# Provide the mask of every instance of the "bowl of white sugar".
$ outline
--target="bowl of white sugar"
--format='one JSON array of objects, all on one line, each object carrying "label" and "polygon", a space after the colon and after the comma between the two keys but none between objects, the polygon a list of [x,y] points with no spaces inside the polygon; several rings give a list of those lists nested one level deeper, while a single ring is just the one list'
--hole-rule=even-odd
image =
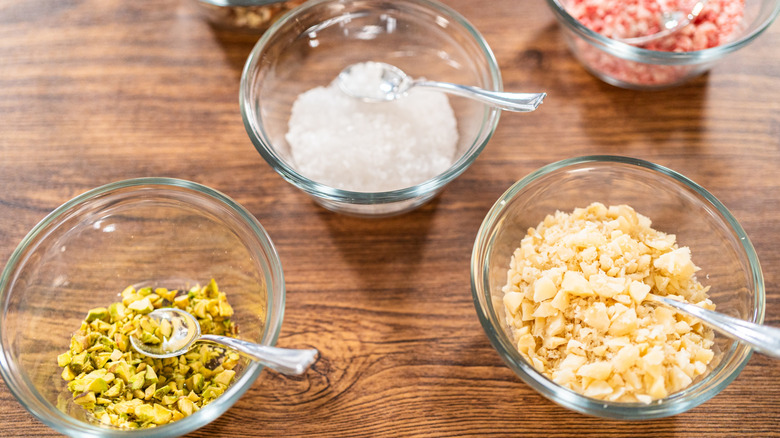
[{"label": "bowl of white sugar", "polygon": [[[250,138],[266,162],[286,180],[310,196],[326,209],[350,215],[374,217],[396,215],[416,208],[433,198],[451,181],[468,168],[484,148],[494,131],[499,119],[499,110],[479,102],[433,90],[413,88],[402,97],[391,102],[368,102],[349,96],[339,89],[336,80],[342,70],[351,64],[381,62],[396,66],[413,77],[474,86],[495,91],[502,89],[499,70],[491,50],[479,32],[455,11],[437,2],[422,0],[400,0],[391,2],[374,0],[312,0],[293,10],[273,25],[258,42],[246,62],[241,81],[240,102],[245,127]],[[370,72],[355,71],[353,80],[371,82]]]}]

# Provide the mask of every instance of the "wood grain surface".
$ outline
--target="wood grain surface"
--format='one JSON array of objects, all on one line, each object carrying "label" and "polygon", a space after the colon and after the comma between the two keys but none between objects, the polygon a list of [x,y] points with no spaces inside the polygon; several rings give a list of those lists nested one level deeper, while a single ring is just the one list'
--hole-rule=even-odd
[{"label": "wood grain surface", "polygon": [[[278,345],[286,347],[316,346],[322,357],[303,377],[285,377],[266,371],[228,413],[194,433],[193,437],[301,436],[691,436],[780,436],[780,363],[755,354],[739,377],[716,397],[693,410],[671,418],[644,422],[611,421],[575,414],[548,401],[518,379],[493,350],[477,319],[470,290],[469,259],[476,231],[490,206],[511,184],[542,165],[565,158],[589,154],[618,154],[650,160],[681,172],[707,188],[731,210],[751,237],[763,266],[767,293],[766,323],[780,326],[780,27],[775,25],[749,46],[685,86],[663,91],[641,92],[614,88],[589,75],[569,53],[550,12],[543,0],[446,1],[481,30],[498,58],[507,90],[547,91],[549,96],[539,111],[529,114],[504,113],[493,139],[474,165],[429,204],[404,216],[375,220],[352,218],[324,211],[271,170],[254,149],[242,126],[237,97],[242,66],[257,37],[216,30],[206,23],[191,0],[1,0],[0,5],[0,260],[4,263],[28,231],[50,211],[77,194],[109,182],[140,176],[165,176],[193,180],[226,193],[255,214],[271,236],[281,257],[288,288],[285,319]],[[5,384],[0,382],[0,437],[59,436],[19,405]]]}]

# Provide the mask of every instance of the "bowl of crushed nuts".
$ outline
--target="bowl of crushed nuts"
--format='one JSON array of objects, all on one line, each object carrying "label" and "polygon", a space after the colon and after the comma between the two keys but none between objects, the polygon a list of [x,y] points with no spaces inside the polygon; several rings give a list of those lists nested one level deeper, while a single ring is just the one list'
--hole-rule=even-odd
[{"label": "bowl of crushed nuts", "polygon": [[126,436],[163,437],[184,435],[216,419],[238,400],[262,372],[263,366],[217,344],[197,343],[183,355],[162,359],[145,356],[134,349],[129,339],[141,336],[146,343],[164,343],[168,327],[151,326],[147,315],[157,308],[174,307],[196,316],[202,333],[238,338],[265,345],[275,345],[283,318],[285,290],[281,265],[270,238],[253,215],[222,193],[192,182],[165,178],[142,178],[113,183],[86,192],[60,206],[33,228],[13,253],[0,278],[0,299],[2,303],[0,371],[10,391],[34,416],[57,431],[70,436]]},{"label": "bowl of crushed nuts", "polygon": [[471,259],[472,292],[478,317],[490,341],[506,364],[526,383],[543,396],[564,407],[584,414],[617,419],[648,419],[676,415],[708,401],[735,379],[751,357],[751,348],[720,335],[699,320],[653,301],[654,296],[665,296],[760,324],[764,319],[765,296],[764,281],[756,253],[744,230],[724,205],[702,187],[677,172],[649,162],[624,157],[592,156],[566,160],[543,167],[514,184],[492,207],[478,232]]},{"label": "bowl of crushed nuts", "polygon": [[197,0],[197,4],[203,15],[208,21],[216,27],[232,31],[239,31],[249,33],[262,33],[283,14],[305,2],[304,0]]}]

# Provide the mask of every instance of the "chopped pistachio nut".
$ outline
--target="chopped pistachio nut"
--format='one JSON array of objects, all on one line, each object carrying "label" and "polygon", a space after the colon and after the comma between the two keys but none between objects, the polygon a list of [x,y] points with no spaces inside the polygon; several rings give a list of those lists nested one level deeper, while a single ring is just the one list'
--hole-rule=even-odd
[{"label": "chopped pistachio nut", "polygon": [[213,279],[207,285],[194,287],[188,291],[146,287],[137,290],[131,286],[122,291],[120,302],[90,310],[78,331],[72,336],[69,350],[57,357],[57,364],[63,368],[62,374],[75,403],[90,411],[98,422],[122,428],[145,428],[166,424],[189,416],[222,394],[234,380],[240,356],[234,351],[210,344],[198,344],[182,356],[163,359],[154,359],[136,352],[129,343],[130,336],[136,335],[145,343],[159,343],[171,336],[172,328],[168,321],[156,322],[146,315],[155,309],[175,306],[197,316],[203,333],[236,337],[238,330],[232,319],[233,309]]}]

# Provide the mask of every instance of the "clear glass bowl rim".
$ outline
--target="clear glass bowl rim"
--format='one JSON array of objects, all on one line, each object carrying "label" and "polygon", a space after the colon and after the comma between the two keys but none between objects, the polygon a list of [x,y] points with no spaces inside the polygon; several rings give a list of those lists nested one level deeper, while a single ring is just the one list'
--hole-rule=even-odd
[{"label": "clear glass bowl rim", "polygon": [[[175,178],[157,177],[142,177],[114,182],[92,189],[73,198],[60,206],[46,216],[27,234],[13,252],[0,277],[0,301],[4,315],[9,283],[15,274],[24,252],[38,241],[44,231],[62,217],[81,205],[94,199],[118,190],[149,187],[182,189],[193,192],[227,208],[237,214],[261,244],[263,252],[274,262],[269,267],[273,279],[278,280],[277,287],[279,294],[275,299],[274,306],[278,313],[271,322],[272,311],[267,313],[266,326],[270,329],[268,341],[271,346],[276,344],[281,328],[284,313],[285,293],[284,277],[276,250],[270,238],[258,220],[245,208],[223,193],[195,182]],[[236,402],[252,385],[265,367],[256,362],[251,362],[239,381],[230,386],[224,394],[200,410],[181,420],[159,427],[135,430],[112,429],[82,422],[60,412],[55,406],[52,410],[58,414],[55,418],[36,408],[35,404],[50,405],[36,390],[30,390],[37,400],[30,402],[21,397],[20,380],[9,374],[10,367],[4,348],[0,344],[0,374],[11,392],[21,405],[42,422],[58,432],[75,437],[139,437],[158,438],[184,435],[206,425],[216,419]],[[0,323],[0,340],[3,339],[3,327]]]},{"label": "clear glass bowl rim", "polygon": [[745,46],[754,40],[768,28],[780,13],[780,1],[776,0],[773,11],[752,31],[735,40],[725,44],[703,50],[686,52],[672,52],[648,50],[627,44],[604,36],[586,27],[568,13],[559,0],[545,0],[556,16],[559,22],[580,36],[591,45],[595,46],[623,59],[644,63],[666,65],[680,65],[699,64],[713,62]]},{"label": "clear glass bowl rim", "polygon": [[288,0],[277,0],[273,1],[269,0],[261,5],[257,5],[257,0],[196,0],[206,4],[223,7],[238,7],[261,6],[269,6],[281,3],[284,3]]},{"label": "clear glass bowl rim", "polygon": [[[462,173],[475,161],[492,137],[499,121],[500,110],[493,108],[487,108],[477,140],[481,140],[478,145],[472,144],[465,155],[460,157],[453,165],[444,172],[422,183],[402,189],[380,192],[361,192],[338,189],[309,179],[299,173],[280,158],[273,148],[263,127],[254,121],[251,115],[252,87],[260,56],[279,31],[286,25],[305,12],[322,4],[341,2],[332,0],[311,0],[287,12],[264,33],[249,55],[243,69],[240,86],[239,104],[245,128],[255,147],[268,164],[287,181],[310,195],[331,201],[355,204],[378,204],[402,201],[434,193],[446,185]],[[409,3],[419,5],[447,17],[467,31],[472,37],[483,54],[490,73],[491,85],[488,89],[495,91],[503,91],[503,86],[499,68],[495,57],[486,40],[472,24],[456,11],[445,5],[433,0],[397,0],[388,4]],[[347,0],[351,3],[374,3],[381,5],[386,2],[379,0]]]},{"label": "clear glass bowl rim", "polygon": [[[716,395],[737,377],[750,359],[753,350],[744,345],[735,343],[731,355],[739,360],[737,365],[714,385],[697,384],[700,390],[695,397],[687,397],[687,390],[650,404],[609,402],[590,398],[558,385],[539,373],[522,359],[503,331],[493,325],[493,321],[499,321],[490,303],[491,296],[488,287],[488,266],[483,266],[485,253],[491,244],[492,231],[501,220],[504,208],[511,199],[536,180],[560,170],[590,163],[597,165],[621,165],[645,168],[675,180],[700,195],[715,208],[739,239],[747,257],[753,281],[755,285],[754,298],[753,323],[763,323],[765,313],[765,285],[759,261],[754,248],[744,230],[727,208],[716,198],[701,186],[679,173],[663,166],[635,158],[605,155],[593,155],[567,159],[549,164],[531,173],[512,185],[493,205],[486,216],[478,231],[471,257],[471,282],[472,296],[478,318],[491,343],[503,360],[523,381],[549,400],[574,411],[593,416],[624,420],[642,420],[665,417],[678,414],[702,404]],[[707,378],[701,382],[711,382]]]}]

